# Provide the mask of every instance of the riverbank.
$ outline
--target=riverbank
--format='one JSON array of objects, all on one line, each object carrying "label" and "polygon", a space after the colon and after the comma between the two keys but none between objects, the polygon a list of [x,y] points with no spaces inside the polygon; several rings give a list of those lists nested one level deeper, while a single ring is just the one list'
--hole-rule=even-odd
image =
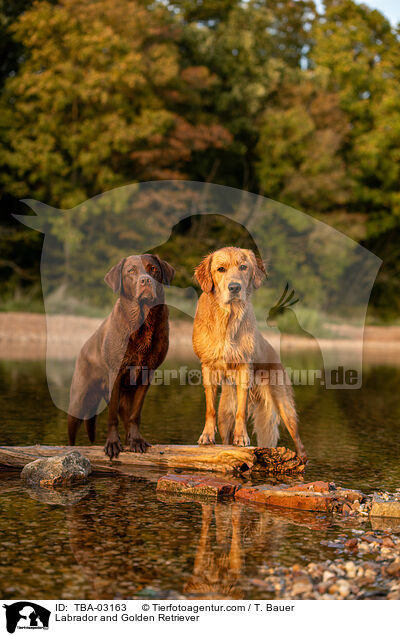
[{"label": "riverbank", "polygon": [[[103,319],[63,315],[46,316],[42,314],[11,312],[0,313],[0,359],[17,360],[34,360],[46,358],[46,345],[49,358],[66,360],[75,358],[82,345],[101,323]],[[264,335],[275,348],[284,351],[304,351],[317,350],[322,346],[326,349],[343,350],[350,356],[357,353],[361,345],[359,330],[349,325],[329,325],[330,333],[335,333],[336,337],[321,339],[317,342],[314,338],[301,337],[296,335],[280,333],[276,330],[264,330]],[[363,363],[400,365],[400,326],[366,326],[363,335]],[[195,359],[191,343],[192,322],[175,320],[170,322],[170,340],[169,359]]]},{"label": "riverbank", "polygon": [[400,600],[400,540],[398,535],[386,530],[365,530],[345,527],[343,534],[334,541],[321,541],[337,554],[332,558],[323,562],[299,563],[291,567],[261,567],[259,577],[251,582],[275,600],[283,599],[333,600],[354,599],[377,599]]}]

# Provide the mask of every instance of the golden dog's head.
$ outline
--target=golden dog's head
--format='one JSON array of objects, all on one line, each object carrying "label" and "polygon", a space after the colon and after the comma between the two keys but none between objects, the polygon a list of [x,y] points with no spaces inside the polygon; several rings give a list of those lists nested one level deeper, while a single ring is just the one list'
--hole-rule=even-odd
[{"label": "golden dog's head", "polygon": [[225,305],[238,302],[246,302],[253,289],[260,287],[265,276],[266,272],[263,262],[251,250],[234,247],[226,247],[207,255],[195,270],[195,276],[204,293],[213,293],[220,304]]}]

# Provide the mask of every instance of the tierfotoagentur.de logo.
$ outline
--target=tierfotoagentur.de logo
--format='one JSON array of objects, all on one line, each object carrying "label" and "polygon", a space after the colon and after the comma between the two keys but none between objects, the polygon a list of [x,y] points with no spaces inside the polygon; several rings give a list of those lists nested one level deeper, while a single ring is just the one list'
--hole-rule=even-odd
[{"label": "tierfotoagentur.de logo", "polygon": [[8,605],[4,604],[6,619],[6,626],[8,633],[13,634],[16,629],[48,629],[49,621],[51,612],[47,609],[35,603],[28,601],[20,601]]}]

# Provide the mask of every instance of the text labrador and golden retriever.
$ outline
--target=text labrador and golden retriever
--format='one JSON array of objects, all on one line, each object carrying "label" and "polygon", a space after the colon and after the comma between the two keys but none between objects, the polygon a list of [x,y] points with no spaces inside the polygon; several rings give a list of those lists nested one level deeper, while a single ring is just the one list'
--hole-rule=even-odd
[{"label": "text labrador and golden retriever", "polygon": [[164,360],[168,350],[169,338],[168,309],[164,302],[163,284],[171,284],[175,271],[169,264],[155,255],[146,254],[141,256],[129,256],[123,259],[106,274],[105,281],[119,297],[111,313],[83,346],[77,359],[71,387],[68,421],[69,440],[71,445],[75,444],[76,434],[81,422],[85,421],[89,439],[93,442],[95,438],[96,416],[100,402],[104,399],[109,404],[108,419],[108,434],[104,451],[110,458],[118,456],[122,449],[118,428],[118,417],[122,420],[125,427],[125,441],[131,451],[144,453],[149,445],[139,432],[142,406],[154,371]]},{"label": "text labrador and golden retriever", "polygon": [[251,300],[252,290],[260,286],[266,274],[262,261],[256,258],[251,250],[234,247],[226,247],[206,256],[194,272],[203,292],[200,296],[194,321],[193,336],[194,351],[201,361],[206,400],[206,420],[199,444],[215,443],[216,419],[216,402],[217,384],[222,384],[218,413],[218,427],[223,443],[244,446],[250,445],[246,424],[248,414],[254,421],[258,445],[264,447],[275,447],[279,437],[278,424],[282,419],[296,446],[297,453],[306,461],[306,454],[299,435],[292,388],[286,373],[275,350],[263,337],[257,327]]}]

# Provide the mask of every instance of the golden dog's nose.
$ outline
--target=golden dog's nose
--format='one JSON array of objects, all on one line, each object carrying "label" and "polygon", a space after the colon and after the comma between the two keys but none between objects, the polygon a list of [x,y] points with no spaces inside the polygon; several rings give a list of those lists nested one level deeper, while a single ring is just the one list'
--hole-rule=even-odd
[{"label": "golden dog's nose", "polygon": [[238,294],[241,290],[241,284],[236,282],[230,282],[228,286],[228,290],[233,294]]}]

